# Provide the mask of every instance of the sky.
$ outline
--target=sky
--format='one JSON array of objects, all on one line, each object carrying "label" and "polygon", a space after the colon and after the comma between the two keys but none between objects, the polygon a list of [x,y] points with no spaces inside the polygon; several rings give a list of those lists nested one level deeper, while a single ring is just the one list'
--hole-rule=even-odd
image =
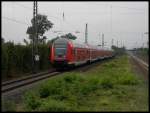
[{"label": "sky", "polygon": [[[92,45],[98,45],[102,43],[102,34],[104,34],[104,38],[105,46],[109,48],[112,44],[112,38],[113,40],[113,45],[117,45],[117,40],[119,48],[124,45],[127,49],[135,48],[145,46],[143,47],[147,47],[148,35],[143,33],[148,32],[149,27],[148,20],[149,15],[148,14],[148,2],[38,2],[38,13],[42,14],[47,15],[48,19],[54,24],[53,28],[46,32],[44,35],[47,36],[47,40],[50,40],[61,34],[71,33],[77,36],[76,42],[80,43],[84,43],[85,39],[85,28],[86,22],[88,25],[88,43]],[[29,37],[26,33],[27,28],[31,25],[31,20],[33,17],[33,2],[2,2],[1,8],[2,10],[2,37],[7,41],[12,41],[15,43],[19,43],[23,44],[23,38],[29,41],[28,37]],[[53,32],[55,31],[61,31],[60,34]],[[81,33],[76,33],[77,30]],[[64,20],[63,17],[63,11],[64,13]]]}]

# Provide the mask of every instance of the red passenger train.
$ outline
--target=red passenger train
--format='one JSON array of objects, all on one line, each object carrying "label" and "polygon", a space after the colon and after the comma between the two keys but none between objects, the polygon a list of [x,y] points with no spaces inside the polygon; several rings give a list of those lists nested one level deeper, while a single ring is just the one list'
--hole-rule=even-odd
[{"label": "red passenger train", "polygon": [[112,57],[114,54],[112,50],[110,50],[98,47],[99,46],[91,46],[87,44],[82,44],[74,43],[72,40],[64,38],[58,38],[58,39],[54,41],[51,48],[50,61],[53,65],[58,67],[71,66],[75,66],[90,62],[92,62],[101,59]]}]

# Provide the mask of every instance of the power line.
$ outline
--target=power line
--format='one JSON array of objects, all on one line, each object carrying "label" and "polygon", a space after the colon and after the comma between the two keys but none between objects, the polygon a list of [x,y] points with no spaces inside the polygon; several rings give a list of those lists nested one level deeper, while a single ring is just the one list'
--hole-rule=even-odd
[{"label": "power line", "polygon": [[64,22],[69,25],[72,26],[74,26],[75,28],[75,26],[71,24],[66,21],[63,21],[63,20],[59,18],[54,16],[49,16],[49,15],[47,16],[52,17],[60,21]]},{"label": "power line", "polygon": [[[32,8],[29,7],[27,7],[21,4],[15,3],[15,5],[17,5],[29,10],[32,10]],[[116,13],[116,14],[132,14],[133,15],[133,14],[144,14],[144,12],[139,12],[137,13],[137,12],[132,12],[132,13]],[[144,9],[137,9],[137,8],[128,8],[128,7],[122,7],[122,6],[113,6],[113,7],[120,7],[120,8],[134,9],[134,10],[144,10]],[[97,15],[97,14],[107,14],[108,12],[91,12],[92,14],[96,14]],[[90,12],[74,12],[74,13],[82,13],[83,14],[84,13],[84,14],[89,14]],[[54,18],[58,18],[53,16]],[[112,7],[112,6],[111,6]]]},{"label": "power line", "polygon": [[21,24],[28,25],[30,25],[26,23],[21,21],[17,20],[7,17],[5,17],[3,16],[2,18],[7,20],[15,22]]},{"label": "power line", "polygon": [[17,5],[29,10],[32,10],[32,8],[25,6],[21,4],[15,3],[15,5]]},{"label": "power line", "polygon": [[[132,8],[121,6],[116,6],[112,5],[111,7],[117,7],[130,9],[135,10],[143,10],[145,9]],[[29,10],[32,10],[32,8],[27,7],[21,4],[16,3],[14,4],[25,8]],[[65,21],[64,22],[69,25],[74,26],[74,25],[71,24]],[[49,16],[55,18],[62,21],[61,19],[53,16]],[[107,5],[109,5],[108,3]],[[127,14],[128,14],[128,13],[127,12]],[[134,13],[133,12],[133,14],[134,14]],[[74,28],[75,28],[76,27],[74,27]]]},{"label": "power line", "polygon": [[[97,14],[104,15],[108,15],[106,14],[111,13],[107,11],[105,12],[72,12],[72,14],[81,14],[84,15],[82,14],[88,15],[86,14],[95,15],[100,16]],[[133,14],[131,15],[136,14],[145,14],[145,12],[113,12],[116,14],[121,14],[119,15],[124,14]]]},{"label": "power line", "polygon": [[[128,9],[139,11],[144,11],[144,9],[134,8],[129,7],[121,6],[112,5],[112,7],[116,7]],[[33,10],[32,9],[31,7],[27,7],[27,6],[20,4],[16,3],[14,4],[25,8],[29,10]],[[99,5],[105,5],[109,6],[111,4],[96,4]],[[89,12],[88,11],[88,13],[89,13]]]},{"label": "power line", "polygon": [[[2,18],[10,21],[24,25],[30,25],[26,23],[25,22],[14,19],[8,17],[4,17],[4,15]],[[69,30],[65,31],[66,32],[75,32],[73,31],[67,31]],[[60,18],[55,17],[56,18],[60,20]],[[51,16],[53,17],[55,16]],[[82,33],[81,31],[80,33]]]},{"label": "power line", "polygon": [[[145,10],[143,9],[130,7],[122,6],[110,4],[90,4],[92,3],[88,4],[89,5],[97,5],[98,6],[99,5],[111,7],[109,6],[112,5],[113,7],[117,7],[129,9],[134,10]],[[89,8],[89,7],[88,6],[88,8]]]},{"label": "power line", "polygon": [[127,9],[136,10],[140,11],[139,10],[143,11],[142,10],[144,11],[144,9],[132,8],[131,7],[119,6],[111,5],[114,7],[126,8]]}]

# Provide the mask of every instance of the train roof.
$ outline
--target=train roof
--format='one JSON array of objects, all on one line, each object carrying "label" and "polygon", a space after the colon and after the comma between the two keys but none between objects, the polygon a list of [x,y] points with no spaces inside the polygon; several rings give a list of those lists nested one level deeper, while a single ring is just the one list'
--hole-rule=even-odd
[{"label": "train roof", "polygon": [[54,43],[67,43],[68,41],[68,39],[64,38],[59,38],[55,40]]},{"label": "train roof", "polygon": [[110,50],[110,51],[112,50],[105,47],[97,46],[84,43],[77,43],[76,41],[69,39],[63,38],[59,38],[55,40],[55,42],[60,43],[64,43],[71,42],[73,45],[73,47],[86,48],[92,49],[105,50]]},{"label": "train roof", "polygon": [[112,51],[112,50],[106,47],[104,47],[93,45],[88,44],[84,43],[81,44],[73,41],[71,39],[71,43],[72,42],[74,47],[88,48],[91,49],[106,50],[108,50]]}]

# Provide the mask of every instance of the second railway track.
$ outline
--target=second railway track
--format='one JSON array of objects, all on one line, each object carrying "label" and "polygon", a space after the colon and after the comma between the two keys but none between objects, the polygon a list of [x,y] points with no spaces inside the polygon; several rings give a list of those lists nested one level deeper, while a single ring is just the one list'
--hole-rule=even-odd
[{"label": "second railway track", "polygon": [[[17,79],[4,82],[2,84],[1,92],[3,93],[8,92],[21,87],[26,86],[28,85],[44,79],[51,77],[55,75],[57,75],[63,72],[61,71],[57,71],[56,69],[52,70],[47,72],[35,74],[30,76]],[[74,69],[69,70],[72,71],[81,71],[81,70],[83,71],[88,70],[89,67],[93,67],[95,64],[95,66],[99,64],[100,63],[102,62],[100,61],[93,63],[90,65],[86,65],[80,66]],[[67,71],[62,71],[64,72],[65,72]],[[103,59],[102,61],[104,61]],[[106,62],[106,59],[105,60]]]},{"label": "second railway track", "polygon": [[31,84],[35,82],[39,81],[43,79],[45,79],[52,76],[59,74],[61,72],[58,72],[54,70],[53,71],[44,73],[38,74],[32,76],[21,78],[23,79],[18,79],[10,81],[9,81],[2,83],[2,85],[1,92],[4,93],[12,90],[26,85]]}]

